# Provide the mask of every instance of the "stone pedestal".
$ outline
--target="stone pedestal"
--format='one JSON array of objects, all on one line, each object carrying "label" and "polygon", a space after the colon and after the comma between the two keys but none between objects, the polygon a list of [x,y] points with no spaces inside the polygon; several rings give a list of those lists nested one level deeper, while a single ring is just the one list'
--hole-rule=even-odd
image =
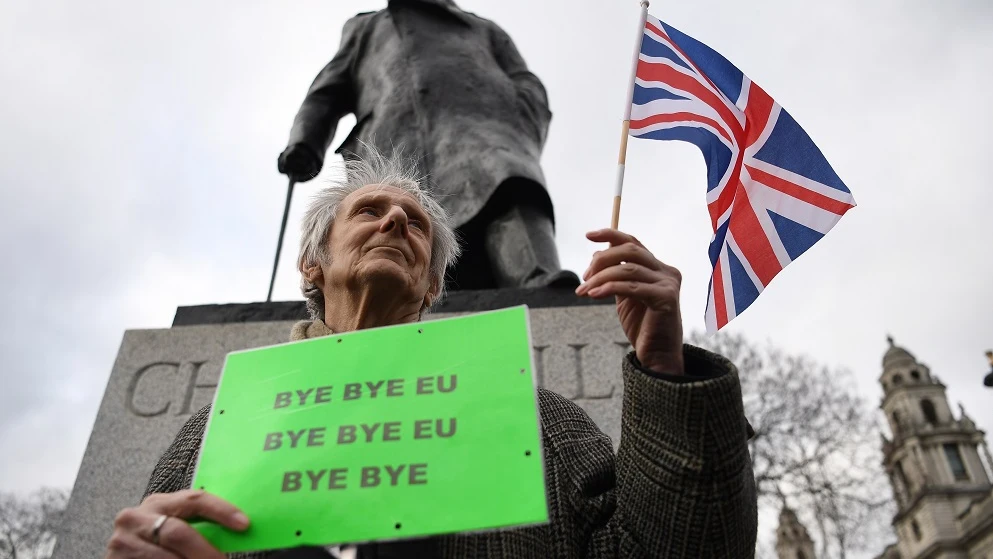
[{"label": "stone pedestal", "polygon": [[[306,317],[302,302],[285,303],[217,305],[179,308],[172,328],[126,331],[68,504],[67,521],[53,554],[54,559],[102,557],[118,510],[139,503],[154,465],[189,415],[211,402],[225,355],[231,351],[287,342],[292,322]],[[569,291],[553,291],[536,289],[453,293],[427,320],[523,304],[529,305],[538,383],[579,403],[612,439],[618,444],[622,387],[620,361],[630,347],[617,321],[613,300],[591,301],[578,299]]]}]

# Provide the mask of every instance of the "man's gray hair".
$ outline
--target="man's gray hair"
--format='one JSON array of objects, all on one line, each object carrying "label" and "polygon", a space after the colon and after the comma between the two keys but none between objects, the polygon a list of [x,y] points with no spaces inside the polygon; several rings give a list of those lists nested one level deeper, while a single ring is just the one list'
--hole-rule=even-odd
[{"label": "man's gray hair", "polygon": [[324,320],[325,310],[324,296],[319,287],[307,281],[303,274],[304,267],[329,263],[330,255],[327,250],[327,242],[339,206],[348,195],[366,185],[379,184],[392,186],[403,190],[410,194],[418,201],[430,220],[432,235],[432,250],[429,272],[443,293],[446,269],[456,261],[461,251],[457,238],[446,211],[422,185],[423,179],[419,177],[416,164],[395,151],[391,156],[385,156],[370,145],[363,145],[363,158],[346,160],[340,177],[331,180],[331,185],[319,191],[311,200],[302,221],[302,231],[298,261],[298,269],[301,273],[301,290],[306,298],[307,309],[312,319]]}]

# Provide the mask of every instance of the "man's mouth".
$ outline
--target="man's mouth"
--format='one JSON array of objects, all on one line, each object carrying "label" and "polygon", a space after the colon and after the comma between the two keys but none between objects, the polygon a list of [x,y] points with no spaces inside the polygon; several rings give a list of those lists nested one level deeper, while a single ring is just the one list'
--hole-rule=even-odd
[{"label": "man's mouth", "polygon": [[401,250],[395,247],[387,246],[377,246],[370,249],[370,251],[378,249],[381,249],[398,253],[406,262],[408,260],[407,255]]}]

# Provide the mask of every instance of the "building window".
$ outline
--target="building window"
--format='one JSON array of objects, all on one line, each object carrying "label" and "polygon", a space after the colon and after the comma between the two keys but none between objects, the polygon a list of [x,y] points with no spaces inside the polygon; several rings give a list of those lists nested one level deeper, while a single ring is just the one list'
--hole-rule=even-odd
[{"label": "building window", "polygon": [[920,375],[919,371],[915,370],[912,370],[910,374],[913,379],[916,380],[920,380]]},{"label": "building window", "polygon": [[923,413],[925,420],[930,424],[934,426],[938,424],[938,420],[935,408],[933,403],[928,399],[923,399],[920,403],[921,409]]},{"label": "building window", "polygon": [[956,481],[969,481],[969,477],[957,444],[951,443],[946,443],[943,446],[953,476]]},{"label": "building window", "polygon": [[797,552],[796,559],[807,559],[805,555],[802,550],[798,550]]},{"label": "building window", "polygon": [[922,536],[920,528],[916,520],[912,520],[911,524],[911,528],[915,541],[920,541]]},{"label": "building window", "polygon": [[901,375],[897,374],[893,375],[892,379],[893,385],[897,385],[901,384],[903,380]]}]

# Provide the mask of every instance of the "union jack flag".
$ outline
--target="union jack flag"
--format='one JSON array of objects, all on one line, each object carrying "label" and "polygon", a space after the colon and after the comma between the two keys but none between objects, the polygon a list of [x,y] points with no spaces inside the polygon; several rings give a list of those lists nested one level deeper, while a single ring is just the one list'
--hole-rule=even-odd
[{"label": "union jack flag", "polygon": [[826,234],[855,203],[853,196],[806,133],[780,105],[725,58],[707,46],[649,15],[645,26],[636,73],[629,134],[637,138],[690,141],[702,150],[708,167],[707,202],[714,233],[708,252],[713,268],[705,317],[708,332],[717,331],[746,309],[781,270]]}]

